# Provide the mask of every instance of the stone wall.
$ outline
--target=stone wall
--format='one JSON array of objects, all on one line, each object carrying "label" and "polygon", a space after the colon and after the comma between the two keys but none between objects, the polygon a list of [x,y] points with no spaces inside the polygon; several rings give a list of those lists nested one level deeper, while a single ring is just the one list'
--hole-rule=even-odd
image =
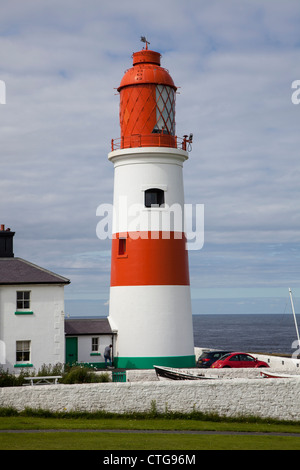
[{"label": "stone wall", "polygon": [[224,416],[235,416],[248,415],[281,419],[286,420],[300,420],[300,379],[296,377],[285,379],[266,379],[257,377],[251,378],[220,379],[197,381],[159,381],[87,384],[75,385],[53,385],[0,388],[0,407],[12,407],[22,410],[26,407],[47,409],[54,411],[94,411],[101,410],[120,413],[136,411],[141,412],[151,410],[154,405],[158,412],[172,411],[185,412],[190,412],[194,410],[204,412],[214,412]]}]

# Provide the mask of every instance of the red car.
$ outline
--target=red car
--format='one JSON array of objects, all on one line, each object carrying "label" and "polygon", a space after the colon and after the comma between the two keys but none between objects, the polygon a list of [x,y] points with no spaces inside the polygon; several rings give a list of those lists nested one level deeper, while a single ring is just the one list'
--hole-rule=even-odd
[{"label": "red car", "polygon": [[270,367],[266,362],[258,360],[254,357],[247,353],[238,352],[234,352],[225,355],[221,358],[212,364],[211,368],[251,368],[266,367]]}]

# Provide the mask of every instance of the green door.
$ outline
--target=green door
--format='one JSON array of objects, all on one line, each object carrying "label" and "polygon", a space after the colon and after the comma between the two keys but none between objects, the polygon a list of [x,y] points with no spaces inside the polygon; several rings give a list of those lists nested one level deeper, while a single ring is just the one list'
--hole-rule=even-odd
[{"label": "green door", "polygon": [[77,362],[78,358],[78,338],[76,337],[67,337],[66,340],[66,364],[72,365],[73,364]]}]

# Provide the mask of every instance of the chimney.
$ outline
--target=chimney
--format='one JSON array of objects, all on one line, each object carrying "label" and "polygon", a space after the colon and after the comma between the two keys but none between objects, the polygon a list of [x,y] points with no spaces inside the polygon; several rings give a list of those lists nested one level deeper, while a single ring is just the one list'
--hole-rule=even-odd
[{"label": "chimney", "polygon": [[5,225],[1,223],[0,228],[0,257],[3,258],[14,257],[13,248],[13,238],[15,234],[15,232],[11,232],[10,228],[5,229]]}]

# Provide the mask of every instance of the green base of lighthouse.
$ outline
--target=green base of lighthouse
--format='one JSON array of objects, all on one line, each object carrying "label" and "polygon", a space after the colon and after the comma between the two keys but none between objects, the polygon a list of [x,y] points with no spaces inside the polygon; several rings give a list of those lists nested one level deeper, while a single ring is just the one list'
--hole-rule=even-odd
[{"label": "green base of lighthouse", "polygon": [[151,369],[155,366],[161,366],[179,368],[190,368],[195,367],[195,355],[189,356],[181,356],[159,357],[114,357],[114,365],[116,368],[133,369]]}]

